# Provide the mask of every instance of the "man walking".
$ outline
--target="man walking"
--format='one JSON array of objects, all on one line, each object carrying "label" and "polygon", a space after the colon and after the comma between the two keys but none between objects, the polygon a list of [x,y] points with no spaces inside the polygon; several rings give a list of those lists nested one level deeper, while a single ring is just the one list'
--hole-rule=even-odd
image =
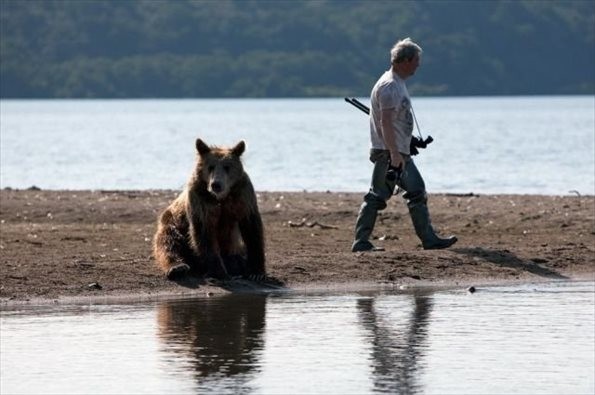
[{"label": "man walking", "polygon": [[402,195],[406,200],[411,218],[417,235],[421,241],[424,249],[440,249],[449,247],[457,241],[456,237],[441,238],[437,236],[431,224],[424,181],[410,155],[410,145],[413,129],[413,117],[410,98],[404,81],[414,74],[420,64],[422,49],[409,38],[397,42],[391,50],[391,68],[382,75],[373,87],[371,94],[370,124],[371,142],[370,159],[374,164],[371,186],[360,209],[355,228],[355,238],[352,248],[352,252],[365,251],[378,251],[383,249],[374,246],[369,240],[375,224],[378,211],[386,207],[396,185],[406,192]]}]

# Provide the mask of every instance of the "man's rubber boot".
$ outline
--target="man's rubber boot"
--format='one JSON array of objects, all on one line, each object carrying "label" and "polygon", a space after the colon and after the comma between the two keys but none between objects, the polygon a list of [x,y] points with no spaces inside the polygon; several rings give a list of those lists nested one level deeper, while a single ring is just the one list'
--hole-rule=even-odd
[{"label": "man's rubber boot", "polygon": [[432,227],[427,206],[424,202],[415,204],[409,205],[409,212],[417,235],[422,242],[422,245],[425,250],[438,249],[442,249],[447,248],[456,243],[458,239],[454,235],[447,238],[441,238],[437,236]]},{"label": "man's rubber boot", "polygon": [[356,223],[355,230],[355,240],[352,245],[351,252],[374,251],[384,251],[384,248],[374,246],[369,240],[377,218],[377,210],[371,207],[370,203],[364,202],[361,207]]},{"label": "man's rubber boot", "polygon": [[357,241],[353,243],[352,248],[352,252],[377,252],[384,251],[386,250],[382,247],[377,247],[368,241]]}]

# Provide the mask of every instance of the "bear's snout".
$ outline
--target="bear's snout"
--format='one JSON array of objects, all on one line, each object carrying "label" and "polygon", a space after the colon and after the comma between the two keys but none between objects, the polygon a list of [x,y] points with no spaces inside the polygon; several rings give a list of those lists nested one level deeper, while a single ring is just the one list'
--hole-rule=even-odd
[{"label": "bear's snout", "polygon": [[219,193],[223,190],[222,186],[219,182],[215,181],[214,180],[211,184],[211,188],[214,193]]},{"label": "bear's snout", "polygon": [[224,177],[219,177],[215,175],[210,178],[208,185],[208,190],[216,199],[221,200],[225,198],[229,192],[227,188],[227,183]]}]

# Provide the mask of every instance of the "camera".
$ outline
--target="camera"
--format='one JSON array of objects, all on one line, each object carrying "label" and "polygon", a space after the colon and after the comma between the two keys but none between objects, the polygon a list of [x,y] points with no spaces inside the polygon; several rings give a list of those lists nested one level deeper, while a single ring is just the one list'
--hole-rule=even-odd
[{"label": "camera", "polygon": [[411,140],[410,147],[410,155],[414,156],[415,155],[419,154],[419,152],[418,148],[425,149],[429,144],[433,142],[433,138],[430,136],[423,140],[414,136],[413,135]]},{"label": "camera", "polygon": [[402,168],[400,167],[395,167],[391,165],[389,165],[389,166],[386,173],[386,180],[394,182],[398,181],[401,175]]}]

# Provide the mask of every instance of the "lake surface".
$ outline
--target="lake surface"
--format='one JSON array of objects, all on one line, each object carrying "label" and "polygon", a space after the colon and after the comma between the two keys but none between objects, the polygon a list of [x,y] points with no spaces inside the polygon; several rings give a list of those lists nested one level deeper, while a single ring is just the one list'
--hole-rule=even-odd
[{"label": "lake surface", "polygon": [[[339,98],[330,99],[116,100],[0,100],[0,187],[27,188],[34,185],[46,189],[177,189],[182,187],[193,167],[195,138],[200,137],[210,144],[231,145],[243,138],[249,145],[243,161],[258,191],[342,191],[365,192],[369,187],[372,166],[368,159],[369,137],[367,116]],[[533,97],[423,98],[414,98],[413,104],[423,135],[432,135],[435,141],[415,159],[423,174],[429,192],[474,193],[519,193],[564,195],[576,190],[580,194],[595,194],[595,96],[540,96]]]},{"label": "lake surface", "polygon": [[207,298],[163,301],[139,304],[49,306],[33,309],[1,311],[0,393],[5,394],[61,393],[110,394],[122,393],[171,394],[219,393],[247,394],[321,393],[460,394],[592,394],[595,390],[595,282],[555,282],[501,287],[480,287],[473,295],[463,289],[389,290],[364,292],[298,293],[278,293],[262,295],[226,295]]}]

